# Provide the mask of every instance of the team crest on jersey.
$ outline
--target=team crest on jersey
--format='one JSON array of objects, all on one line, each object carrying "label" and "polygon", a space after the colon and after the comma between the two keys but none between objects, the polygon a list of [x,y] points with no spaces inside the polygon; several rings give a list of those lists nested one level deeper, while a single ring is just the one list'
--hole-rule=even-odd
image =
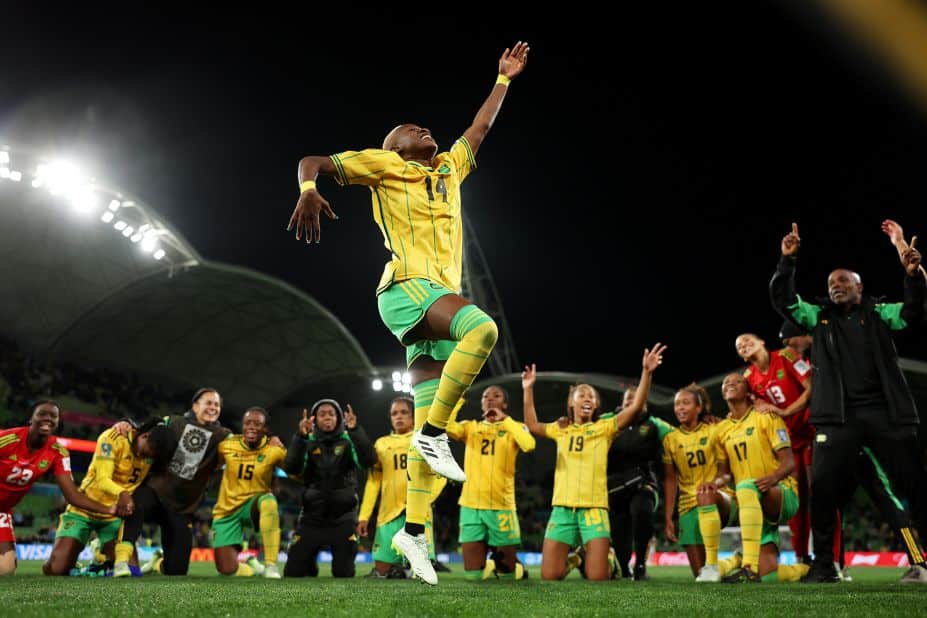
[{"label": "team crest on jersey", "polygon": [[498,433],[498,437],[502,438],[503,437],[507,434],[506,433],[504,430],[500,430]]},{"label": "team crest on jersey", "polygon": [[13,461],[17,461],[17,456],[16,454],[12,454],[9,456],[9,460]]},{"label": "team crest on jersey", "polygon": [[265,458],[266,457],[262,454],[260,454],[259,456],[258,454],[257,461],[259,462],[263,462]]},{"label": "team crest on jersey", "polygon": [[441,165],[437,171],[437,173],[442,174],[449,174],[451,171],[450,167],[445,163]]},{"label": "team crest on jersey", "polygon": [[777,435],[780,441],[784,442],[788,441],[788,435],[786,430],[784,429],[778,429],[777,431]]},{"label": "team crest on jersey", "polygon": [[344,452],[345,448],[343,445],[339,445],[334,448],[334,452],[335,456],[339,456]]},{"label": "team crest on jersey", "polygon": [[39,469],[43,470],[48,467],[50,461],[46,460],[41,460],[38,465]]},{"label": "team crest on jersey", "polygon": [[587,430],[585,433],[586,436],[590,436],[594,435],[594,432],[590,430]]},{"label": "team crest on jersey", "polygon": [[754,428],[752,427],[748,427],[746,430],[746,434],[747,436],[751,436],[753,432]]},{"label": "team crest on jersey", "polygon": [[700,445],[704,445],[707,444],[708,438],[706,437],[702,437],[699,442]]},{"label": "team crest on jersey", "polygon": [[650,429],[650,425],[645,424],[640,426],[639,432],[641,436],[645,436],[649,433]]},{"label": "team crest on jersey", "polygon": [[780,369],[776,371],[776,374],[777,378],[781,380],[785,379],[785,374],[784,370]]}]

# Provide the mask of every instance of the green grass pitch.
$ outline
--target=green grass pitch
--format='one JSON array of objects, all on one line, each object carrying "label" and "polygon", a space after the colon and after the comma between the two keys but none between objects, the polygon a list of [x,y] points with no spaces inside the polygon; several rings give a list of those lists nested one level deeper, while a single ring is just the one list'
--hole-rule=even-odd
[{"label": "green grass pitch", "polygon": [[[459,566],[450,574],[441,574],[440,586],[433,588],[412,581],[352,579],[339,581],[326,576],[315,579],[269,581],[261,578],[218,578],[211,563],[192,564],[190,577],[147,576],[141,579],[71,578],[45,578],[39,562],[21,562],[16,576],[0,578],[0,614],[14,618],[72,616],[107,618],[138,616],[244,616],[248,617],[309,615],[340,616],[401,616],[409,618],[428,616],[603,616],[624,613],[673,615],[683,618],[694,615],[736,616],[753,615],[790,616],[890,615],[895,616],[927,615],[925,585],[900,585],[901,568],[853,568],[854,582],[828,585],[776,584],[738,585],[695,585],[688,570],[680,567],[650,568],[650,582],[619,581],[587,583],[574,574],[563,582],[540,582],[537,568],[530,569],[530,579],[518,583],[497,581],[474,583],[464,580]],[[358,565],[358,575],[367,573],[366,565]]]}]

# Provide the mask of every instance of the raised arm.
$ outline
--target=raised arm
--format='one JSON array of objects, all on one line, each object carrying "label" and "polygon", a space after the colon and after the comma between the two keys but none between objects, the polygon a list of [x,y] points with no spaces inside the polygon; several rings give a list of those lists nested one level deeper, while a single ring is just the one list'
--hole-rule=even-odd
[{"label": "raised arm", "polygon": [[499,61],[499,76],[490,94],[477,113],[470,127],[465,131],[463,136],[467,141],[474,156],[493,124],[507,92],[509,82],[522,72],[526,64],[529,47],[527,43],[519,41],[511,50],[506,49]]},{"label": "raised arm", "polygon": [[536,364],[526,366],[522,374],[525,423],[531,433],[540,437],[546,437],[546,423],[539,423],[534,402],[533,389],[536,379]]},{"label": "raised arm", "polygon": [[816,326],[820,307],[801,300],[795,290],[795,272],[798,253],[801,241],[796,223],[792,223],[792,230],[781,240],[781,258],[769,285],[770,299],[774,309],[782,316],[809,332]]},{"label": "raised arm", "polygon": [[633,422],[636,417],[646,404],[652,380],[652,374],[662,363],[662,354],[667,347],[657,341],[652,350],[645,348],[642,363],[642,371],[640,381],[634,399],[629,406],[620,411],[615,418],[616,427],[619,431]]}]

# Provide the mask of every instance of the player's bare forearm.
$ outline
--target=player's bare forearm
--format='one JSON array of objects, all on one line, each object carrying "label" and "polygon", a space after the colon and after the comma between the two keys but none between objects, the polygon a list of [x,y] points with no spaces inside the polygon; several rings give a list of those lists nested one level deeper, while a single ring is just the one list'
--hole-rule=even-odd
[{"label": "player's bare forearm", "polygon": [[779,465],[777,469],[773,474],[777,481],[778,482],[787,477],[794,471],[794,460],[791,448],[786,447],[778,450],[776,454]]},{"label": "player's bare forearm", "polygon": [[79,491],[70,475],[60,475],[55,477],[58,485],[67,502],[76,507],[93,512],[108,514],[112,514],[114,509],[91,499]]},{"label": "player's bare forearm", "polygon": [[523,388],[523,399],[525,424],[534,435],[541,437],[546,437],[546,429],[545,424],[538,421],[534,400],[533,387],[530,386]]},{"label": "player's bare forearm", "polygon": [[677,491],[677,484],[675,467],[671,464],[664,464],[664,492],[665,520],[667,523],[672,522],[673,510],[675,506]]},{"label": "player's bare forearm", "polygon": [[469,128],[465,131],[463,136],[467,141],[474,155],[475,156],[482,142],[485,138],[492,126],[500,110],[508,89],[508,86],[497,83],[486,100],[481,107]]},{"label": "player's bare forearm", "polygon": [[300,160],[298,167],[298,180],[299,184],[309,180],[315,181],[320,173],[329,176],[334,176],[336,172],[334,165],[329,157],[325,156],[306,156]]}]

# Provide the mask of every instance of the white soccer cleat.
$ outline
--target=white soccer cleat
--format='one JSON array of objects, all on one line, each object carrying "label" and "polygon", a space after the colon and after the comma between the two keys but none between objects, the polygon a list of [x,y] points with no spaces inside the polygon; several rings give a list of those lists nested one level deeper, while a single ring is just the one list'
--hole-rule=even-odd
[{"label": "white soccer cleat", "polygon": [[412,443],[417,451],[436,474],[457,482],[464,482],[467,477],[456,461],[450,449],[448,437],[446,433],[434,437],[423,435],[420,429],[413,435]]},{"label": "white soccer cleat", "polygon": [[265,572],[265,567],[255,556],[251,556],[246,560],[245,564],[251,568],[256,576],[262,576]]},{"label": "white soccer cleat", "polygon": [[918,584],[927,584],[927,568],[920,565],[914,565],[907,571],[905,573],[900,580],[900,583],[905,584],[913,583]]},{"label": "white soccer cleat", "polygon": [[264,566],[263,575],[264,578],[273,579],[280,579],[283,577],[280,573],[276,564],[268,564]]},{"label": "white soccer cleat", "polygon": [[141,573],[145,574],[154,572],[155,573],[160,572],[160,567],[163,560],[163,551],[159,548],[153,552],[152,556],[145,564],[141,566]]},{"label": "white soccer cleat", "polygon": [[112,577],[116,578],[123,577],[131,577],[132,575],[128,562],[124,561],[114,563],[113,573]]},{"label": "white soccer cleat", "polygon": [[700,569],[699,574],[696,578],[695,581],[699,583],[717,583],[721,581],[721,576],[718,565],[708,565],[706,564]]},{"label": "white soccer cleat", "polygon": [[392,537],[392,544],[408,561],[415,576],[430,585],[437,585],[438,579],[429,557],[427,538],[424,533],[413,536],[402,529]]}]

